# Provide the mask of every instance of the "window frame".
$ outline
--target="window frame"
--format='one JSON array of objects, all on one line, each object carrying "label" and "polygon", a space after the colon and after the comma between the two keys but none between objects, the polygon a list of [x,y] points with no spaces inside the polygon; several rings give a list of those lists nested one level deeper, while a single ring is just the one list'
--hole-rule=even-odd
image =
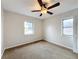
[{"label": "window frame", "polygon": [[[61,18],[61,36],[73,36],[73,34],[71,35],[64,35],[63,32],[63,21],[69,19],[73,19],[74,22],[74,17],[67,17],[65,18]],[[73,26],[72,27],[73,29]]]},{"label": "window frame", "polygon": [[[34,33],[34,29],[33,22],[28,21],[24,21],[24,35],[29,35],[33,35]],[[25,22],[30,23],[32,23],[32,33],[28,33],[27,31],[27,34],[25,32],[26,27],[25,26]]]}]

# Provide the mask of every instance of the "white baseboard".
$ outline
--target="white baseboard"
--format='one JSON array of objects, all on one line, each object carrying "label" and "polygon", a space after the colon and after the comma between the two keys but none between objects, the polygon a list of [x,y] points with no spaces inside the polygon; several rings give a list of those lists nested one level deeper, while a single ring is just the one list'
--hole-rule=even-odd
[{"label": "white baseboard", "polygon": [[1,52],[1,59],[3,55],[6,49],[3,49]]},{"label": "white baseboard", "polygon": [[53,42],[46,40],[47,41],[50,43],[56,44],[56,45],[67,48],[68,49],[72,50],[72,48],[68,47],[58,43],[54,42]]},{"label": "white baseboard", "polygon": [[39,40],[34,40],[26,43],[16,44],[18,45],[6,47],[6,49],[8,49],[19,46],[31,43],[37,41],[44,40],[42,39],[37,39]]},{"label": "white baseboard", "polygon": [[75,51],[73,50],[74,53],[78,54],[78,51],[76,49]]}]

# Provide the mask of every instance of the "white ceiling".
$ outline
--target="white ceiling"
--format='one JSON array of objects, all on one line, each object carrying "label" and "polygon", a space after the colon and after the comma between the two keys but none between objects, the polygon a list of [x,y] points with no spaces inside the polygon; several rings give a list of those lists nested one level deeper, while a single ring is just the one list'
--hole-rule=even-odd
[{"label": "white ceiling", "polygon": [[25,15],[26,15],[38,18],[43,19],[57,14],[69,11],[70,10],[74,9],[78,7],[77,5],[78,3],[77,2],[79,1],[75,0],[51,0],[51,1],[50,5],[54,4],[56,2],[60,2],[60,6],[57,7],[50,10],[51,11],[55,14],[52,15],[46,14],[40,17],[39,14],[41,14],[37,12],[37,13],[30,12],[32,11],[30,10],[40,9],[40,7],[37,1],[38,0],[2,0],[2,7],[6,10],[18,13]]}]

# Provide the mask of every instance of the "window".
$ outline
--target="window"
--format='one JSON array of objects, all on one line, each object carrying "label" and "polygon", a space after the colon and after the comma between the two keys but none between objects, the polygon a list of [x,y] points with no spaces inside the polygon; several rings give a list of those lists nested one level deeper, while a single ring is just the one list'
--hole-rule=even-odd
[{"label": "window", "polygon": [[63,20],[63,34],[66,35],[73,35],[73,19],[65,19],[67,20]]},{"label": "window", "polygon": [[33,26],[32,22],[24,22],[24,33],[25,35],[29,34],[33,34]]}]

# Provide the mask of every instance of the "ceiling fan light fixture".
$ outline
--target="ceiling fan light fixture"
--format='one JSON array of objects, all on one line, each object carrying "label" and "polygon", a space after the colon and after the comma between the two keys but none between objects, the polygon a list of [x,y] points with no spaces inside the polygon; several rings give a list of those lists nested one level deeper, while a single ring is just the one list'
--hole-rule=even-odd
[{"label": "ceiling fan light fixture", "polygon": [[41,10],[42,15],[43,14],[46,14],[47,12],[47,10]]},{"label": "ceiling fan light fixture", "polygon": [[[40,16],[42,16],[42,15],[47,13],[51,15],[54,14],[48,10],[56,7],[60,5],[60,2],[58,2],[50,6],[48,6],[48,2],[51,0],[45,0],[45,3],[44,0],[43,1],[41,0],[37,0],[41,8],[40,10],[34,10],[31,12],[40,12],[41,13]],[[46,4],[46,2],[47,2],[47,3]]]},{"label": "ceiling fan light fixture", "polygon": [[44,0],[44,2],[49,3],[50,3],[50,0]]},{"label": "ceiling fan light fixture", "polygon": [[41,12],[42,14],[46,14],[47,13],[47,9],[43,7],[42,6]]}]

